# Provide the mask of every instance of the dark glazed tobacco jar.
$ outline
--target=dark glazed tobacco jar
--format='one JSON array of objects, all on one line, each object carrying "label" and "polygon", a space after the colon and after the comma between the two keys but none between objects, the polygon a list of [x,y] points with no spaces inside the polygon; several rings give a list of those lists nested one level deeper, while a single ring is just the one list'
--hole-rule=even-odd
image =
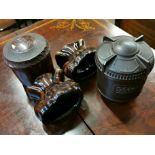
[{"label": "dark glazed tobacco jar", "polygon": [[144,42],[143,36],[136,38],[128,36],[117,36],[115,37],[104,37],[103,42],[103,44],[99,47],[95,56],[95,61],[98,69],[97,70],[97,82],[98,88],[101,94],[106,98],[113,101],[118,102],[125,102],[130,100],[137,96],[141,91],[144,84],[148,75],[152,69],[154,64],[154,58],[153,53],[151,49],[146,42]]},{"label": "dark glazed tobacco jar", "polygon": [[51,72],[53,72],[54,71],[52,62],[50,54],[50,49],[47,40],[42,36],[38,34],[34,33],[26,33],[28,34],[20,35],[14,38],[5,45],[3,51],[3,55],[5,63],[11,68],[23,85],[25,89],[28,86],[32,85],[35,79],[40,75],[44,73]]},{"label": "dark glazed tobacco jar", "polygon": [[54,75],[50,73],[47,73],[40,76],[35,80],[34,85],[31,86],[27,88],[29,95],[33,98],[36,103],[34,109],[37,116],[44,124],[51,123],[52,123],[59,120],[64,117],[69,115],[72,111],[76,110],[80,105],[83,97],[82,91],[78,83],[74,82],[73,80],[69,80],[65,81],[64,78],[63,71],[59,69],[56,71]]},{"label": "dark glazed tobacco jar", "polygon": [[96,73],[96,67],[94,59],[96,49],[91,47],[90,48],[86,48],[85,41],[82,39],[79,40],[75,42],[71,43],[70,43],[64,46],[61,50],[57,52],[55,56],[57,63],[58,64],[60,68],[62,68],[66,76],[77,81],[80,81],[88,78],[94,74]]}]

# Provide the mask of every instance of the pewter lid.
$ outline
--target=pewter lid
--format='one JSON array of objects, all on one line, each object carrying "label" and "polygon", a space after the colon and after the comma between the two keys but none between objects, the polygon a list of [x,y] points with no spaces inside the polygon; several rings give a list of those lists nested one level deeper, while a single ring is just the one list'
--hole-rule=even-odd
[{"label": "pewter lid", "polygon": [[104,70],[106,70],[119,73],[135,73],[140,72],[146,70],[149,72],[150,72],[153,66],[154,62],[154,58],[153,53],[150,47],[149,46],[144,40],[143,36],[136,38],[129,36],[117,36],[115,37],[104,37],[103,39],[103,43],[98,49],[96,53],[95,58],[96,64],[101,71]]},{"label": "pewter lid", "polygon": [[10,62],[20,63],[32,60],[32,59],[37,57],[45,48],[47,46],[47,42],[44,37],[38,34],[34,33],[27,33],[23,35],[20,35],[14,38],[5,45],[3,49],[3,54],[5,59]]}]

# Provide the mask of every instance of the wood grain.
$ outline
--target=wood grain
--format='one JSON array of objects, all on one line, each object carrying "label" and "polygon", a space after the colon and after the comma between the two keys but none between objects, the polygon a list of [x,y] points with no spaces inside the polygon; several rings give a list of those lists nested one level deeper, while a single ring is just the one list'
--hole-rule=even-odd
[{"label": "wood grain", "polygon": [[145,39],[149,45],[153,48],[155,48],[155,20],[153,19],[121,19],[119,20],[120,19],[116,20],[116,23],[118,23],[118,26],[127,32],[135,36],[139,36],[143,34],[145,38]]},{"label": "wood grain", "polygon": [[85,40],[88,47],[98,47],[102,42],[103,35],[111,36],[124,35],[129,35],[124,31],[105,20],[80,20],[76,21],[70,20],[42,20],[28,27],[4,37],[0,39],[0,78],[1,82],[0,97],[0,134],[63,134],[133,134],[155,134],[155,69],[151,72],[143,89],[141,94],[132,102],[122,104],[110,103],[104,100],[99,93],[96,86],[96,78],[95,76],[88,80],[80,84],[84,92],[84,100],[78,115],[70,119],[69,123],[64,122],[56,126],[49,125],[47,128],[43,127],[34,114],[33,109],[29,104],[26,95],[22,86],[10,69],[2,62],[2,48],[7,41],[18,34],[29,32],[35,32],[44,36],[48,41],[51,47],[51,53],[55,68],[57,66],[54,57],[56,51],[62,48],[66,44],[83,38]]}]

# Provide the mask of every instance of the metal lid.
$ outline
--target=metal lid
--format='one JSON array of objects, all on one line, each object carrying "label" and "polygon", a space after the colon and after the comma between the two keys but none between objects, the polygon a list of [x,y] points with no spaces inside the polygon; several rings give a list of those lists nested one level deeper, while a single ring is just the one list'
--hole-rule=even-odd
[{"label": "metal lid", "polygon": [[14,38],[5,45],[3,49],[3,55],[5,60],[9,63],[20,63],[30,61],[37,57],[43,51],[47,45],[47,42],[44,37],[38,34],[34,33],[26,33],[28,34],[20,35]]},{"label": "metal lid", "polygon": [[125,38],[120,38],[120,39],[115,41],[113,44],[113,49],[115,53],[121,56],[125,57],[129,57],[133,56],[138,53],[138,48],[136,43],[132,38],[128,38],[124,39]]},{"label": "metal lid", "polygon": [[143,36],[136,38],[129,36],[118,36],[114,37],[104,37],[103,39],[103,43],[98,49],[95,58],[97,60],[95,60],[98,67],[101,71],[104,70],[106,70],[119,73],[135,73],[140,72],[145,70],[150,71],[151,71],[152,68],[154,63],[154,58],[153,53],[150,47],[149,46],[144,40]]}]

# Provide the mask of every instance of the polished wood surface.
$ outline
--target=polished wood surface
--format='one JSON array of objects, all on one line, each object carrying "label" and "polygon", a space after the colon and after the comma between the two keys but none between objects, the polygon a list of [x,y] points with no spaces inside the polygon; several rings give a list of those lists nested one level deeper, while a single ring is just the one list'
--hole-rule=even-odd
[{"label": "polished wood surface", "polygon": [[28,101],[27,97],[21,84],[10,69],[5,65],[2,59],[2,50],[5,43],[13,37],[19,34],[30,32],[35,32],[41,34],[49,41],[51,48],[51,52],[55,68],[57,66],[54,57],[56,51],[62,48],[67,43],[75,41],[81,38],[85,39],[87,47],[88,46],[98,47],[102,42],[103,35],[111,36],[122,35],[128,35],[127,33],[105,20],[42,20],[28,27],[15,32],[0,39],[0,51],[1,56],[0,67],[0,79],[1,83],[0,96],[0,134],[155,134],[155,68],[150,74],[140,95],[133,101],[129,103],[118,104],[105,101],[98,92],[96,85],[96,78],[95,76],[81,84],[84,94],[84,99],[78,113],[74,117],[70,118],[59,124],[51,125],[44,127],[40,121],[36,117],[33,110]]},{"label": "polished wood surface", "polygon": [[12,19],[0,19],[0,31],[2,31],[11,26],[15,24],[16,24],[16,20]]},{"label": "polished wood surface", "polygon": [[131,34],[135,36],[138,36],[143,34],[145,37],[145,39],[150,46],[154,48],[155,48],[155,19],[117,19],[116,21],[116,25],[120,27],[122,29]]}]

